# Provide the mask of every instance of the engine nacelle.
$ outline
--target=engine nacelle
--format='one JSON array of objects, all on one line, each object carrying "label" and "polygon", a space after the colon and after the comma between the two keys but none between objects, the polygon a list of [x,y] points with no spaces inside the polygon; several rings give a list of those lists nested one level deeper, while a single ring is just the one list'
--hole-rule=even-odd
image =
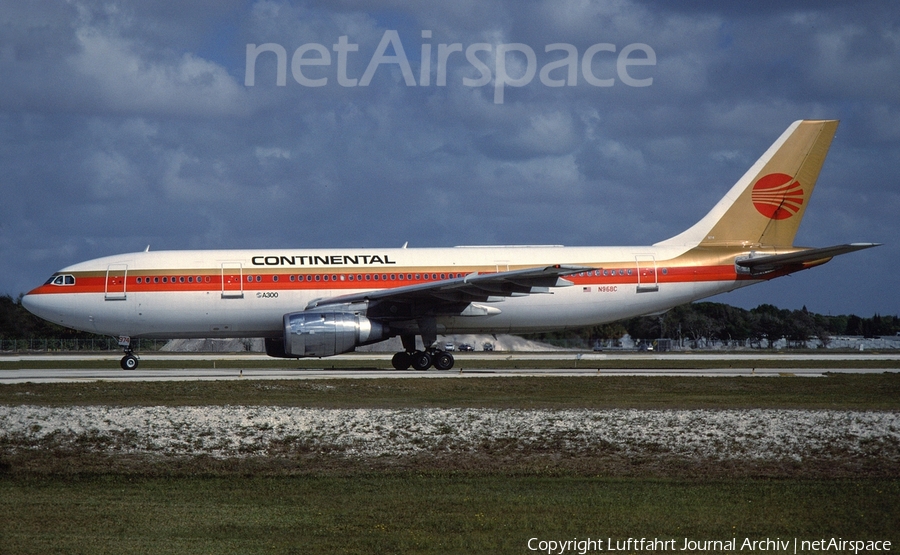
[{"label": "engine nacelle", "polygon": [[276,338],[264,338],[266,353],[269,357],[281,358],[296,358],[286,353],[284,347],[284,337],[280,337]]},{"label": "engine nacelle", "polygon": [[307,311],[285,314],[283,319],[284,327],[284,354],[290,357],[324,357],[351,351],[358,346],[377,342],[387,338],[387,331],[383,325],[357,313],[331,309],[333,310]]}]

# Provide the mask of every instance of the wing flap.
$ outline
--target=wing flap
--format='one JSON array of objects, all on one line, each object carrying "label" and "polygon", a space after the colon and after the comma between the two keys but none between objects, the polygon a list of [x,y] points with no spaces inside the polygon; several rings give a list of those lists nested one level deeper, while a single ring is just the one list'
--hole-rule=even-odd
[{"label": "wing flap", "polygon": [[[430,313],[473,315],[490,315],[494,310],[469,309],[470,303],[487,302],[496,302],[506,297],[516,297],[550,292],[550,288],[572,286],[573,282],[566,280],[564,276],[592,270],[589,266],[553,265],[493,273],[473,273],[462,277],[394,288],[371,291],[315,300],[308,305],[307,309],[331,305],[358,303],[366,303],[370,310],[381,318],[390,319],[390,314],[397,314],[398,318],[413,318]],[[377,310],[378,305],[392,305],[390,310]],[[403,311],[396,306],[402,305]]]}]

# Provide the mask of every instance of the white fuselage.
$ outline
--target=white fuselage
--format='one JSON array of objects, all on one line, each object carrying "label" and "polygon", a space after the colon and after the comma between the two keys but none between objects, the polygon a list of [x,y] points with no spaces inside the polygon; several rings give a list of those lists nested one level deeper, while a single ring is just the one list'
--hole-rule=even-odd
[{"label": "white fuselage", "polygon": [[154,338],[277,337],[283,333],[282,315],[304,310],[311,301],[365,291],[381,290],[459,277],[476,272],[488,273],[559,264],[586,266],[595,269],[566,277],[573,286],[551,288],[549,292],[491,300],[489,313],[467,316],[439,316],[437,322],[439,333],[483,332],[487,333],[530,332],[598,324],[659,311],[756,282],[734,272],[734,255],[688,256],[686,247],[466,247],[415,249],[363,249],[176,251],[142,252],[95,259],[62,269],[46,284],[30,292],[23,301],[31,312],[63,326],[106,335]]}]

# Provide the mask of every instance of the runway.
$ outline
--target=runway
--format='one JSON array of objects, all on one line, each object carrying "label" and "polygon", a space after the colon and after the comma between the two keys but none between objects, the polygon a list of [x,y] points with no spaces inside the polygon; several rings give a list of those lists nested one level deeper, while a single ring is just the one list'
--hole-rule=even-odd
[{"label": "runway", "polygon": [[[900,355],[856,354],[815,355],[752,354],[623,355],[555,353],[503,354],[476,354],[457,357],[457,366],[450,371],[401,371],[371,368],[371,362],[389,359],[389,355],[347,355],[326,360],[360,361],[360,369],[288,368],[231,367],[222,369],[210,368],[183,368],[120,370],[116,356],[49,355],[2,357],[0,361],[25,362],[30,360],[59,362],[59,368],[30,369],[26,368],[0,370],[0,384],[109,381],[173,381],[250,380],[356,379],[463,378],[559,376],[680,376],[725,377],[735,376],[758,377],[796,376],[821,377],[829,373],[879,373],[900,371]],[[659,367],[647,369],[633,368],[599,369],[591,362],[612,360],[633,361],[678,361],[693,360],[703,363],[698,366],[713,366],[693,369]],[[214,354],[143,355],[142,360],[190,361],[207,360],[214,366],[216,360],[241,361],[266,360],[255,355],[229,354],[218,355]],[[574,362],[575,368],[515,368],[516,362],[553,360]],[[795,368],[788,362],[813,360],[830,361],[829,367]],[[749,363],[754,360],[767,361],[769,367],[772,360],[786,361],[785,368],[755,368]],[[864,361],[894,361],[893,368],[872,368],[858,367]],[[97,365],[91,368],[67,368],[67,363],[87,360]],[[847,361],[846,366],[832,367],[833,361]],[[496,367],[498,361],[509,362],[509,367]],[[491,367],[485,367],[485,361],[493,361]],[[730,367],[728,362],[739,363],[737,367]],[[710,365],[710,360],[722,363]]]},{"label": "runway", "polygon": [[[574,351],[516,352],[478,352],[453,353],[457,360],[472,361],[482,360],[489,361],[523,361],[527,360],[542,361],[552,360],[605,361],[689,360],[696,361],[714,361],[782,360],[786,361],[809,360],[834,361],[838,360],[855,361],[887,360],[897,362],[900,369],[900,351],[893,353],[876,352],[798,353],[772,352],[763,351],[743,353],[698,352],[638,353],[627,351],[586,352]],[[141,360],[154,361],[164,360],[168,361],[225,360],[268,361],[279,360],[260,353],[222,353],[144,352],[138,353]],[[121,351],[104,353],[70,354],[49,353],[35,354],[0,354],[0,362],[57,361],[97,361],[99,365],[117,364],[122,355]],[[342,354],[320,359],[324,361],[390,361],[393,353],[369,352]]]}]

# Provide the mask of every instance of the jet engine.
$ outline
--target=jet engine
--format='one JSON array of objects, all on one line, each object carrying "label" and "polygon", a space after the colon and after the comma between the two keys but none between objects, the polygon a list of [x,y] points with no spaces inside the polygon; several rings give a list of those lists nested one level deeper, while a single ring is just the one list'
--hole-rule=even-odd
[{"label": "jet engine", "polygon": [[283,319],[284,327],[284,342],[283,347],[284,355],[288,357],[324,357],[351,351],[358,346],[378,342],[388,337],[387,330],[381,323],[371,320],[356,312],[336,310],[332,308],[331,310],[314,310],[285,314]]}]

